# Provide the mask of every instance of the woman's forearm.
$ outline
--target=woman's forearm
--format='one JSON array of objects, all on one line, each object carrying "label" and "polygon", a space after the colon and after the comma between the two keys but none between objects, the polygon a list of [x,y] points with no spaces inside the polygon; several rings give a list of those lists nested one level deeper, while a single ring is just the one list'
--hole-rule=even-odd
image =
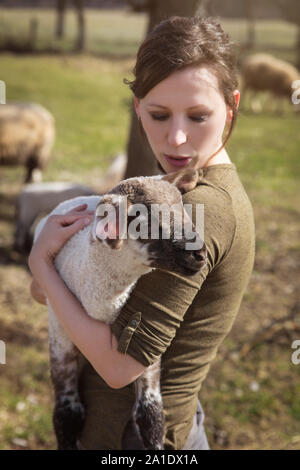
[{"label": "woman's forearm", "polygon": [[134,359],[117,351],[118,343],[115,337],[112,335],[110,326],[104,323],[89,317],[80,303],[68,288],[54,268],[50,266],[45,266],[43,276],[46,281],[43,282],[43,289],[51,306],[70,339],[88,360],[107,384],[113,388],[119,388],[126,385],[136,379],[143,371],[145,368]]}]

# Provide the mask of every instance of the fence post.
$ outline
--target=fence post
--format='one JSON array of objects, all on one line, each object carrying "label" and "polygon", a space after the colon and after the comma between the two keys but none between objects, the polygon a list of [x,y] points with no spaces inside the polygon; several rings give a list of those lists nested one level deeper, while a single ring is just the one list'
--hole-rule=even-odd
[{"label": "fence post", "polygon": [[6,346],[4,341],[0,340],[0,364],[6,364]]},{"label": "fence post", "polygon": [[4,81],[0,80],[0,104],[6,104],[6,85]]}]

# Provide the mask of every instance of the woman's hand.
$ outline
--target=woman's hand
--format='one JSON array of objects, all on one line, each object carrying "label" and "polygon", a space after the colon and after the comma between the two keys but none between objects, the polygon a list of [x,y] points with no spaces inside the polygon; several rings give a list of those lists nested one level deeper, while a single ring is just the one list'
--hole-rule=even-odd
[{"label": "woman's hand", "polygon": [[93,218],[94,213],[91,211],[82,212],[86,209],[87,205],[85,204],[75,207],[75,208],[63,215],[51,215],[46,222],[36,241],[33,246],[28,259],[28,264],[34,278],[38,280],[40,287],[43,288],[43,277],[42,275],[46,268],[53,268],[53,260],[63,246],[73,235],[91,222]]}]

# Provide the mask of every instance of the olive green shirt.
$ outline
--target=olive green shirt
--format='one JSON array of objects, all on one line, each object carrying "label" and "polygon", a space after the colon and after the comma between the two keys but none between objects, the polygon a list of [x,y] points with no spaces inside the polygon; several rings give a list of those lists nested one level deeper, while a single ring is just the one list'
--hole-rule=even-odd
[{"label": "olive green shirt", "polygon": [[[234,164],[219,164],[199,170],[198,187],[183,196],[183,202],[193,204],[193,219],[195,223],[195,204],[204,204],[204,238],[208,252],[208,265],[198,274],[188,277],[157,269],[141,277],[111,328],[118,341],[118,351],[130,355],[145,366],[152,364],[161,356],[162,363],[161,380],[161,390],[166,423],[165,448],[170,450],[182,449],[189,434],[196,410],[199,391],[220,345],[231,329],[239,309],[253,267],[255,243],[254,223],[252,207],[238,175]],[[88,362],[83,360],[80,389],[86,408],[86,419],[80,442],[85,449],[122,450],[122,437],[126,424],[130,418],[135,400],[135,391],[133,383],[121,389],[112,389],[105,383]]]}]

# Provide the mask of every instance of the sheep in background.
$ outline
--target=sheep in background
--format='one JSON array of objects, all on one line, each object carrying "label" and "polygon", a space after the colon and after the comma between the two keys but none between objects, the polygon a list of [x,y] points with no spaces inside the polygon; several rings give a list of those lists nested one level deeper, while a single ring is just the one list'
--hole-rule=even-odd
[{"label": "sheep in background", "polygon": [[[260,54],[248,55],[242,63],[241,70],[241,74],[243,89],[243,93],[251,90],[255,92],[266,91],[270,92],[274,98],[287,98],[291,103],[291,98],[294,91],[292,87],[293,82],[300,79],[300,73],[294,66],[287,62],[278,59],[268,54]],[[251,100],[251,104],[252,110],[257,112],[261,110],[261,106]]]},{"label": "sheep in background", "polygon": [[32,103],[14,103],[0,106],[0,166],[9,166],[22,165],[26,167],[26,171],[25,183],[37,181],[41,181],[42,177],[41,171],[45,168],[49,158],[55,137],[55,130],[54,119],[50,112],[40,105]]},{"label": "sheep in background", "polygon": [[[139,277],[155,268],[162,268],[188,276],[195,274],[203,268],[207,259],[206,248],[190,219],[184,209],[181,194],[195,188],[198,181],[198,174],[196,170],[188,169],[162,176],[129,178],[103,196],[94,196],[78,198],[63,202],[50,215],[65,213],[80,204],[87,203],[87,209],[95,211],[93,222],[72,236],[55,257],[55,266],[65,283],[82,304],[89,316],[109,324],[113,323]],[[55,392],[55,405],[53,420],[59,449],[74,449],[84,420],[84,409],[78,393],[78,378],[79,372],[77,360],[78,350],[66,334],[48,301],[49,317],[50,356],[51,362],[51,376]],[[136,381],[136,401],[133,411],[133,419],[139,430],[146,449],[163,449],[164,424],[162,402],[160,391],[160,369],[158,361],[146,369]],[[158,238],[136,238],[130,229],[130,222],[141,209],[142,204],[146,209],[141,223],[148,228],[146,233],[152,234],[153,223],[159,230]],[[164,224],[162,214],[166,214],[174,206],[174,217],[169,226],[169,237],[163,237]],[[46,222],[46,217],[38,225],[35,232],[35,240]],[[165,208],[160,213],[152,214],[153,203]],[[115,215],[108,219],[104,215],[111,207]],[[186,242],[193,240],[193,249],[187,249]],[[182,234],[182,221],[184,221],[184,235],[178,238],[177,233]]]},{"label": "sheep in background", "polygon": [[98,194],[103,194],[109,191],[123,179],[125,173],[127,161],[127,156],[124,154],[118,154],[115,158],[105,174],[97,181],[97,189],[80,184],[65,182],[53,182],[35,183],[26,185],[18,197],[16,204],[16,229],[14,239],[14,249],[21,253],[28,254],[31,248],[33,241],[33,233],[31,229],[34,223],[39,216],[47,214],[53,210],[59,203],[72,198],[80,196],[88,196]]}]

